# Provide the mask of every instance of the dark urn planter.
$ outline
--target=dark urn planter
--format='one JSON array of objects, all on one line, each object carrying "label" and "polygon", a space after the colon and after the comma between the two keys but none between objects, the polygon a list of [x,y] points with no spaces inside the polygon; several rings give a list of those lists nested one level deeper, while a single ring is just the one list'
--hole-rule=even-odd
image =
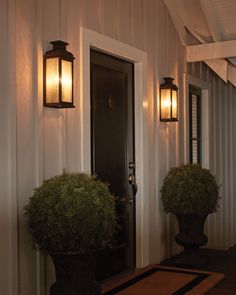
[{"label": "dark urn planter", "polygon": [[61,253],[57,254],[51,253],[50,255],[53,261],[55,270],[56,277],[56,281],[50,288],[50,295],[96,295],[101,294],[101,289],[99,285],[95,280],[95,256],[84,254],[73,254]]},{"label": "dark urn planter", "polygon": [[204,226],[207,215],[202,216],[194,215],[176,215],[179,225],[179,233],[176,235],[175,239],[178,244],[184,247],[184,251],[177,257],[176,264],[181,265],[189,266],[198,267],[202,266],[206,264],[206,260],[204,256],[200,253],[199,248],[207,243],[208,239],[204,233]]}]

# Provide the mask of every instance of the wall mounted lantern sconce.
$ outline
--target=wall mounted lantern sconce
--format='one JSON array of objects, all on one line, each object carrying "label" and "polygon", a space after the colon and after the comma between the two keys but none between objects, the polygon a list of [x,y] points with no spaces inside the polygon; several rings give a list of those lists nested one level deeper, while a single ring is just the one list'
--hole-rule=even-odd
[{"label": "wall mounted lantern sconce", "polygon": [[68,43],[59,40],[50,42],[53,46],[53,49],[46,52],[44,56],[44,77],[43,75],[44,83],[44,106],[48,107],[57,108],[74,108],[73,89],[73,64],[74,58],[73,54],[65,50]]},{"label": "wall mounted lantern sconce", "polygon": [[160,121],[169,122],[179,121],[178,120],[178,88],[173,82],[174,79],[169,77],[165,77],[164,79],[164,83],[160,85]]}]

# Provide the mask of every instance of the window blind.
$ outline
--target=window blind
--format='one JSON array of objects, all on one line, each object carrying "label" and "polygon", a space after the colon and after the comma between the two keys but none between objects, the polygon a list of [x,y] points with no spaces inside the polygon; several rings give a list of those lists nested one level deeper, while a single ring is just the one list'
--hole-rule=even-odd
[{"label": "window blind", "polygon": [[199,91],[192,89],[191,88],[189,95],[189,129],[190,133],[189,136],[190,142],[189,141],[190,148],[189,146],[190,156],[190,163],[201,163],[201,97]]}]

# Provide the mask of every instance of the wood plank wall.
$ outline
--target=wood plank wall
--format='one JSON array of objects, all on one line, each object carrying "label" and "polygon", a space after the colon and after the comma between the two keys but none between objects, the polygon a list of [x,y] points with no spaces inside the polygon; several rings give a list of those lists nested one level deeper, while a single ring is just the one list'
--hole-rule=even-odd
[{"label": "wood plank wall", "polygon": [[[1,265],[0,272],[1,294],[41,295],[45,294],[44,267],[43,259],[32,250],[24,225],[23,209],[34,188],[45,179],[62,172],[63,167],[71,171],[81,171],[81,112],[79,103],[80,99],[79,54],[80,39],[79,33],[80,25],[113,38],[140,49],[148,52],[148,71],[147,84],[149,107],[149,132],[148,136],[149,156],[149,178],[150,196],[143,196],[150,199],[150,263],[157,262],[170,255],[173,246],[171,242],[172,223],[163,211],[160,202],[160,189],[163,178],[169,168],[184,161],[184,136],[183,119],[184,109],[182,103],[185,66],[184,52],[167,11],[161,0],[0,0],[0,38],[1,44],[0,67],[0,97],[1,101],[0,132],[1,143],[0,148],[1,171],[0,184],[0,234],[1,241],[0,245]],[[75,109],[63,110],[46,109],[42,107],[42,57],[44,52],[50,48],[49,41],[63,39],[70,43],[68,49],[76,56],[75,65]],[[159,85],[164,76],[172,76],[179,87],[180,99],[180,123],[168,124],[159,122]]]},{"label": "wood plank wall", "polygon": [[221,186],[220,192],[221,198],[218,213],[209,215],[206,229],[209,240],[207,247],[221,249],[226,249],[232,246],[236,243],[236,201],[235,197],[236,191],[236,156],[235,152],[236,142],[236,121],[235,117],[236,107],[236,88],[229,83],[226,83],[222,80],[210,69],[203,63],[189,63],[186,71],[192,76],[194,76],[202,80],[209,82],[211,88],[210,103],[210,115],[210,169],[215,176],[218,182]]}]

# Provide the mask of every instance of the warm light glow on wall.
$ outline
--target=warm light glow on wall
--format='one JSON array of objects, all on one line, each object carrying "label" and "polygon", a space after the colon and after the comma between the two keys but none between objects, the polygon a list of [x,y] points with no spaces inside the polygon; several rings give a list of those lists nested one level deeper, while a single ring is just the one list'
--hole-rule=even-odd
[{"label": "warm light glow on wall", "polygon": [[143,108],[146,109],[148,108],[148,101],[146,100],[144,101],[143,102]]},{"label": "warm light glow on wall", "polygon": [[178,89],[176,85],[174,85],[172,81],[175,79],[167,77],[163,79],[166,81],[164,83],[160,85],[160,120],[165,122],[178,121],[178,92],[177,94]]},{"label": "warm light glow on wall", "polygon": [[65,108],[74,107],[73,102],[73,63],[74,57],[71,53],[66,50],[68,43],[61,41],[52,41],[53,49],[47,52],[44,56],[44,106],[58,108]]}]

